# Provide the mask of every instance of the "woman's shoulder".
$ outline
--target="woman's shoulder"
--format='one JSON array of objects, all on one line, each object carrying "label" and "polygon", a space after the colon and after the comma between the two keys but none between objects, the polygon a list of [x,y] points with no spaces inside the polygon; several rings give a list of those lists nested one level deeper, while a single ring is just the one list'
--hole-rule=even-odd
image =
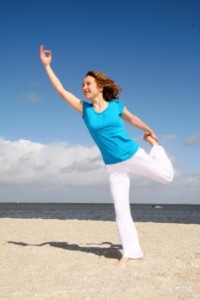
[{"label": "woman's shoulder", "polygon": [[113,100],[112,99],[111,104],[113,107],[114,108],[115,106],[115,109],[119,112],[120,116],[123,112],[125,106],[123,102],[121,100],[115,99],[117,100]]},{"label": "woman's shoulder", "polygon": [[85,118],[85,116],[91,113],[92,104],[85,101],[83,101],[83,112],[82,117]]},{"label": "woman's shoulder", "polygon": [[111,100],[110,103],[114,106],[120,107],[124,106],[124,104],[121,100],[117,99],[115,100]]},{"label": "woman's shoulder", "polygon": [[92,107],[92,104],[85,101],[83,101],[83,109],[89,108]]},{"label": "woman's shoulder", "polygon": [[114,103],[114,105],[119,105],[124,103],[119,99],[113,99],[115,100],[110,100],[110,103]]}]

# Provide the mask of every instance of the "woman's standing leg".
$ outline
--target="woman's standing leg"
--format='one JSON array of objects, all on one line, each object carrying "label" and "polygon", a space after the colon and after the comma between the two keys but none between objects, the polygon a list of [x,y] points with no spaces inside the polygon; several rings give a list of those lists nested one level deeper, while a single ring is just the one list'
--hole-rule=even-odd
[{"label": "woman's standing leg", "polygon": [[[131,215],[129,199],[129,195],[130,181],[129,174],[125,172],[116,171],[112,171],[115,167],[110,165],[109,170],[109,177],[111,193],[113,199],[115,210],[117,227],[121,241],[123,249],[123,258],[131,258],[136,259],[144,257],[139,243],[137,231]],[[123,166],[123,162],[117,165]]]}]

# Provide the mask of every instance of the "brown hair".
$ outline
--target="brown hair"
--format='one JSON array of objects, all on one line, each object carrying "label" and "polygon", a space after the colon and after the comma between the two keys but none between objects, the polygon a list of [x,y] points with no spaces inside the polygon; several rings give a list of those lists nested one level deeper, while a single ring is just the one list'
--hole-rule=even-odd
[{"label": "brown hair", "polygon": [[103,87],[103,96],[106,101],[109,101],[114,99],[118,99],[119,95],[121,91],[121,87],[117,84],[111,79],[104,74],[101,73],[97,71],[90,71],[84,76],[92,76],[96,80],[98,87]]}]

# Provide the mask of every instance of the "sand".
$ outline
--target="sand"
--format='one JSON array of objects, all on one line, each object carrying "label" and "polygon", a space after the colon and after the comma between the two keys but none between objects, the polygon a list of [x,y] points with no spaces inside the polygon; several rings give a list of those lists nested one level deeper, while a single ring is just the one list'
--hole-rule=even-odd
[{"label": "sand", "polygon": [[48,210],[38,215],[31,213],[31,209],[22,212],[12,211],[3,212],[0,219],[0,300],[31,299],[51,300],[80,299],[129,299],[143,300],[147,299],[194,300],[200,300],[200,225],[191,219],[186,222],[162,222],[160,218],[155,222],[155,217],[161,210],[153,211],[154,220],[142,221],[136,220],[136,225],[145,255],[144,259],[138,260],[131,260],[128,264],[120,265],[115,264],[121,256],[121,248],[115,222],[112,217],[93,221],[91,209],[88,218],[78,217],[78,213],[73,217],[63,218],[64,210],[54,210],[54,218]]}]

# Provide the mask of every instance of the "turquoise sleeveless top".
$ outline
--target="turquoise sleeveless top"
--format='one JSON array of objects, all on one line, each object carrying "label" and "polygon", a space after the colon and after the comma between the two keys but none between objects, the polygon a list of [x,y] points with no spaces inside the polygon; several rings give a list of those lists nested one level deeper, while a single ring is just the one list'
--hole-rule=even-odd
[{"label": "turquoise sleeveless top", "polygon": [[98,147],[102,155],[105,164],[113,164],[121,162],[126,160],[133,156],[137,151],[139,147],[138,145],[126,132],[123,121],[121,117],[123,113],[124,108],[124,104],[120,101],[113,100],[108,102],[108,106],[104,111],[100,112],[96,112],[92,104],[86,103],[88,102],[83,102],[83,119],[94,141]]}]

